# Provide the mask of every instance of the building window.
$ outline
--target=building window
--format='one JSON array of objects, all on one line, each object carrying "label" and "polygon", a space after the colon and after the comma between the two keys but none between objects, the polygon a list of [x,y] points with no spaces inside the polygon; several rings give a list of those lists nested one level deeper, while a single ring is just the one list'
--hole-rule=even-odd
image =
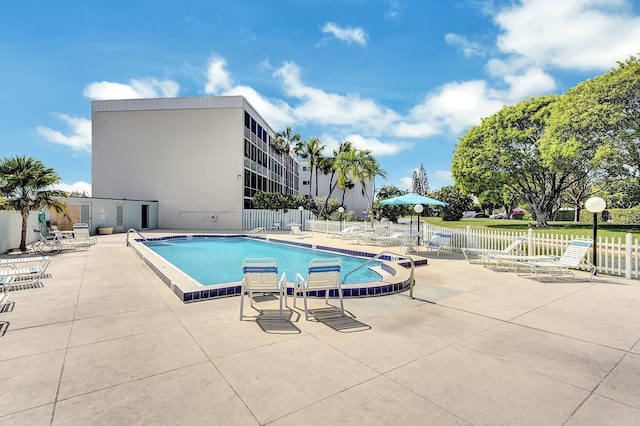
[{"label": "building window", "polygon": [[310,181],[303,181],[302,184],[303,186],[307,186],[310,185]]}]

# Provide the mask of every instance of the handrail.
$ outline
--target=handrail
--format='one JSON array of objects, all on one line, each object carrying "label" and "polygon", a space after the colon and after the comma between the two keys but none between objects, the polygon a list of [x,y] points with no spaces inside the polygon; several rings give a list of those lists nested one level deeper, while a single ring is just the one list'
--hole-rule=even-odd
[{"label": "handrail", "polygon": [[134,232],[140,236],[144,241],[148,241],[149,240],[140,233],[140,232],[133,228],[131,228],[127,231],[126,242],[126,246],[129,246],[129,234],[132,232]]},{"label": "handrail", "polygon": [[413,290],[415,282],[414,274],[415,266],[413,259],[409,256],[390,251],[384,251],[379,253],[375,256],[367,260],[360,265],[345,274],[342,282],[345,283],[347,277],[358,270],[378,259],[384,255],[391,255],[400,258],[408,259],[411,265],[410,282],[410,297],[413,298]]},{"label": "handrail", "polygon": [[266,233],[267,231],[265,227],[258,227],[248,232],[247,234],[250,235],[256,234],[261,232],[263,235],[264,236],[266,237]]}]

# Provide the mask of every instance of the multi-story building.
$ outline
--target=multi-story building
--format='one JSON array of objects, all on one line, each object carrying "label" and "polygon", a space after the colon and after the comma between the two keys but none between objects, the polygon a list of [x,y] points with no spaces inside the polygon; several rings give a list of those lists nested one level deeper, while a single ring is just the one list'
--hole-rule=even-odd
[{"label": "multi-story building", "polygon": [[[296,195],[299,187],[299,163],[289,154],[279,152],[271,145],[275,133],[243,96],[172,98],[92,101],[92,197],[158,200],[158,227],[174,229],[242,229],[242,209],[251,208],[251,199],[257,191],[268,191]],[[143,224],[147,212],[141,211]]]}]

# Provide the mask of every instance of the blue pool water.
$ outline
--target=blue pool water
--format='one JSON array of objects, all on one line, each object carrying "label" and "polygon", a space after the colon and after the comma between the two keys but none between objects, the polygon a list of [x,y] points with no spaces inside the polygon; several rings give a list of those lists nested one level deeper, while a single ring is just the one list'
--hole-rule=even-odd
[{"label": "blue pool water", "polygon": [[[269,257],[277,259],[279,274],[286,273],[287,281],[294,282],[296,272],[306,278],[309,261],[314,258],[320,258],[339,257],[342,261],[341,274],[344,282],[344,275],[363,263],[363,259],[315,250],[294,247],[239,237],[240,238],[214,238],[176,239],[145,243],[149,248],[203,285],[209,285],[242,281],[242,260],[249,257],[258,258]],[[345,284],[380,281],[381,276],[375,272],[365,267],[350,275]],[[372,262],[369,267],[379,266],[380,262]]]}]

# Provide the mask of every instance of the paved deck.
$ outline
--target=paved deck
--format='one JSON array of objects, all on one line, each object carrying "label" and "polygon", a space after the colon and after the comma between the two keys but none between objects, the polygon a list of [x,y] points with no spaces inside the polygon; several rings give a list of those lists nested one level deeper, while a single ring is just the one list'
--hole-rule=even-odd
[{"label": "paved deck", "polygon": [[[7,311],[0,313],[0,425],[102,425],[163,424],[207,425],[314,424],[607,425],[640,425],[640,282],[599,276],[591,282],[560,281],[543,283],[507,272],[495,272],[468,263],[454,254],[429,255],[429,266],[416,269],[415,300],[404,294],[344,301],[352,317],[344,320],[305,321],[302,312],[292,309],[290,322],[238,320],[239,301],[237,297],[183,305],[125,243],[125,235],[98,236],[98,244],[86,251],[55,254],[42,287],[12,291]],[[268,310],[277,307],[272,300],[259,304]]]}]

